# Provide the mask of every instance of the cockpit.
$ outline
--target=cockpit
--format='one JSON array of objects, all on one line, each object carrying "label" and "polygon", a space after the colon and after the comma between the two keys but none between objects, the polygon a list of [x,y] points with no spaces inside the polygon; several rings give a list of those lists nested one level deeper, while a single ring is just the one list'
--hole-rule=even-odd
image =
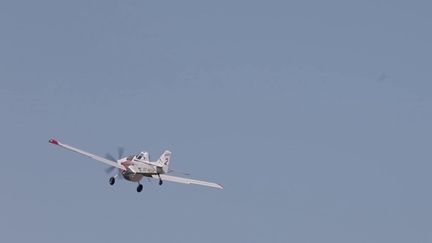
[{"label": "cockpit", "polygon": [[134,157],[138,160],[146,161],[149,161],[149,156],[147,152],[141,152]]}]

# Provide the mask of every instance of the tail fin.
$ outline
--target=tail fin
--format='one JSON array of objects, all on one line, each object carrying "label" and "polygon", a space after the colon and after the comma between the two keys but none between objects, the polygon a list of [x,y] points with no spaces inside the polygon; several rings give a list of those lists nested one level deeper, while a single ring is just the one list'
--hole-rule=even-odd
[{"label": "tail fin", "polygon": [[170,162],[171,156],[172,153],[170,151],[166,150],[161,156],[157,162],[163,164],[162,168],[164,173],[167,173],[169,169]]}]

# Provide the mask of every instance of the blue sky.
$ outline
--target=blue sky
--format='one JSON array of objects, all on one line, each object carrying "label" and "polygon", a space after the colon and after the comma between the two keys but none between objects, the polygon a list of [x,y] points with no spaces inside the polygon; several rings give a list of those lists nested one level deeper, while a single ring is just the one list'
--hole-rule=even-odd
[{"label": "blue sky", "polygon": [[[205,2],[199,1],[91,1],[1,1],[0,6],[0,108],[2,112],[0,144],[3,152],[3,174],[0,178],[1,197],[0,226],[3,242],[74,242],[81,241],[110,242],[129,241],[226,242],[430,242],[432,238],[432,198],[430,194],[432,97],[431,46],[432,42],[430,4],[425,1],[232,1]],[[122,145],[130,155],[146,149],[154,159],[165,149],[173,151],[172,168],[190,172],[192,177],[221,183],[226,187],[223,191],[191,186],[143,181],[144,191],[138,195],[135,184],[122,181],[110,188],[104,165],[47,144],[50,136],[96,154],[114,153]]]}]

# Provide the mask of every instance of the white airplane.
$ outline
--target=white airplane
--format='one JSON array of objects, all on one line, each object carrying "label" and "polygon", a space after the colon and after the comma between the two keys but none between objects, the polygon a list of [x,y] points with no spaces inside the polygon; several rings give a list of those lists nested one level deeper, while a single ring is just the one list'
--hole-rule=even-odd
[{"label": "white airplane", "polygon": [[[159,185],[162,185],[163,181],[168,181],[186,184],[192,184],[206,186],[216,188],[223,189],[223,186],[215,183],[168,175],[166,173],[170,172],[169,168],[171,156],[171,151],[166,150],[157,161],[151,163],[148,152],[141,152],[137,155],[133,155],[116,160],[111,156],[109,155],[105,158],[95,155],[68,145],[61,143],[55,139],[50,139],[49,143],[53,144],[91,158],[111,166],[110,170],[118,167],[119,171],[115,176],[109,178],[109,184],[114,185],[116,178],[121,177],[129,181],[138,182],[137,192],[142,192],[143,186],[140,182],[143,177],[154,178],[159,180]],[[121,157],[121,153],[119,153],[119,157]]]}]

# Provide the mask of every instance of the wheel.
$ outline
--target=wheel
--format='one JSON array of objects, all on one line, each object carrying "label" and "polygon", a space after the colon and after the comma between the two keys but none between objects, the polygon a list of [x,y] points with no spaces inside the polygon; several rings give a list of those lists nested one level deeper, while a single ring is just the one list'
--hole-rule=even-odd
[{"label": "wheel", "polygon": [[163,183],[163,181],[161,180],[159,180],[159,185],[162,185]]},{"label": "wheel", "polygon": [[139,184],[137,188],[137,192],[141,192],[143,188],[143,185],[141,184]]},{"label": "wheel", "polygon": [[114,185],[115,181],[115,178],[114,177],[110,177],[109,182],[110,185]]}]

